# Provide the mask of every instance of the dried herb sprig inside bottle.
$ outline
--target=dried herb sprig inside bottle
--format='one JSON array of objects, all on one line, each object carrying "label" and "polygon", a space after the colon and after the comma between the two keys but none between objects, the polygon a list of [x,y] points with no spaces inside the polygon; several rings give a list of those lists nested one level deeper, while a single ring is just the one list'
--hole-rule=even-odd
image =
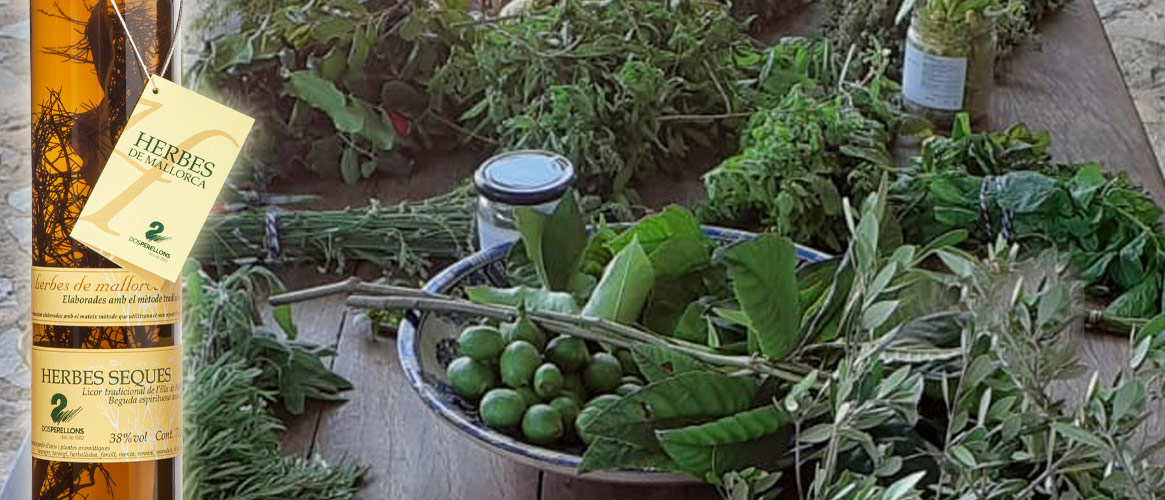
[{"label": "dried herb sprig inside bottle", "polygon": [[924,0],[914,9],[915,0],[906,0],[899,14],[899,20],[914,10],[906,42],[903,72],[903,92],[905,103],[913,112],[923,115],[940,127],[948,126],[959,111],[967,111],[974,121],[979,121],[987,115],[994,86],[995,28],[989,10],[996,6],[995,0]]}]

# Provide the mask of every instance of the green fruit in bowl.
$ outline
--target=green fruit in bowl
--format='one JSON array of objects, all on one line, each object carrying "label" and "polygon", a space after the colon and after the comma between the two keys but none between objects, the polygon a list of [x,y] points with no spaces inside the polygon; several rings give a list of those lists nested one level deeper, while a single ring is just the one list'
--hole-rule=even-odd
[{"label": "green fruit in bowl", "polygon": [[626,396],[631,394],[641,389],[643,387],[638,384],[630,383],[623,383],[617,387],[615,393],[621,396]]},{"label": "green fruit in bowl", "polygon": [[535,393],[544,400],[548,400],[558,395],[561,391],[565,382],[564,376],[559,368],[555,365],[551,363],[544,363],[536,370],[533,380],[533,385]]},{"label": "green fruit in bowl", "polygon": [[614,356],[618,359],[621,365],[623,373],[633,376],[639,374],[638,366],[635,362],[633,354],[629,349],[618,349],[614,351]]},{"label": "green fruit in bowl", "polygon": [[583,380],[587,389],[593,393],[612,393],[620,386],[623,374],[621,365],[614,355],[603,352],[599,352],[592,357],[583,374]]},{"label": "green fruit in bowl", "polygon": [[553,363],[559,366],[560,369],[565,372],[574,372],[579,370],[586,366],[589,357],[590,356],[584,340],[578,338],[562,335],[552,340],[547,347],[546,352],[546,357]]},{"label": "green fruit in bowl", "polygon": [[532,388],[528,386],[525,386],[514,389],[523,399],[527,407],[540,403],[541,399],[537,395]]},{"label": "green fruit in bowl", "polygon": [[588,402],[576,417],[574,426],[578,435],[583,442],[588,445],[593,441],[593,437],[587,434],[585,430],[588,424],[592,421],[605,409],[621,400],[619,396],[609,394],[605,394],[596,397]]},{"label": "green fruit in bowl", "polygon": [[533,345],[540,351],[546,348],[547,341],[547,337],[544,331],[530,320],[523,313],[517,321],[500,325],[500,330],[503,336],[504,341],[508,344],[518,340],[523,340],[529,342]]},{"label": "green fruit in bowl", "polygon": [[564,382],[560,393],[574,397],[580,404],[586,400],[587,393],[581,375],[577,373],[564,374]]},{"label": "green fruit in bowl", "polygon": [[521,423],[523,435],[531,443],[544,445],[553,443],[562,437],[564,433],[562,418],[558,411],[546,404],[537,404],[527,409]]},{"label": "green fruit in bowl", "polygon": [[502,353],[499,361],[501,377],[504,383],[513,388],[523,387],[531,384],[534,373],[542,362],[542,357],[534,346],[527,341],[519,340],[509,344]]},{"label": "green fruit in bowl", "polygon": [[494,362],[502,352],[505,346],[502,334],[498,329],[488,326],[480,325],[469,327],[462,331],[458,338],[458,346],[461,354],[475,360],[485,362]]},{"label": "green fruit in bowl", "polygon": [[573,432],[575,420],[581,409],[578,402],[572,396],[566,395],[556,397],[548,404],[557,411],[561,416],[565,432]]},{"label": "green fruit in bowl", "polygon": [[448,379],[455,390],[463,398],[475,401],[496,384],[496,376],[493,370],[486,364],[464,356],[456,359],[447,367],[446,374]]},{"label": "green fruit in bowl", "polygon": [[496,429],[510,428],[518,425],[521,421],[527,408],[527,404],[523,397],[515,390],[503,388],[495,388],[486,393],[481,401],[479,410],[482,419],[487,426]]}]

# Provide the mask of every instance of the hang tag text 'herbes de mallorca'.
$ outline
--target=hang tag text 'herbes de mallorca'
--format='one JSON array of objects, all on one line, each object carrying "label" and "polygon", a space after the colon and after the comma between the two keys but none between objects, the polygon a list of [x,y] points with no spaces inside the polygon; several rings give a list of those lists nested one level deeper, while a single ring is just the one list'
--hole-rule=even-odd
[{"label": "hang tag text 'herbes de mallorca'", "polygon": [[165,281],[176,281],[201,229],[254,122],[251,118],[158,76],[153,76],[158,92],[147,86],[90,195],[71,234],[73,238],[98,251],[147,282],[159,287]]}]

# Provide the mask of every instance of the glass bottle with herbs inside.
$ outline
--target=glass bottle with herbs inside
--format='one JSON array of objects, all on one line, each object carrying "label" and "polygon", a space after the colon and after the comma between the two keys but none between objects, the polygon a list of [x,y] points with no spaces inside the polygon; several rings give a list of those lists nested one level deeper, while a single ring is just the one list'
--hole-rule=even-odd
[{"label": "glass bottle with herbs inside", "polygon": [[905,48],[902,85],[904,100],[909,110],[927,118],[941,129],[949,126],[960,111],[968,112],[973,122],[979,122],[987,116],[994,85],[994,67],[996,34],[992,19],[988,12],[996,3],[992,0],[907,0],[898,14],[900,20],[913,11]]}]

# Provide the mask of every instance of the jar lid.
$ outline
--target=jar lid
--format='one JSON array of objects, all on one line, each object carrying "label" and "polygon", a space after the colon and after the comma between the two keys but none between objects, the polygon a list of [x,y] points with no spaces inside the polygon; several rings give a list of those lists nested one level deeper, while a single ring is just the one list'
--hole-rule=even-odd
[{"label": "jar lid", "polygon": [[477,170],[474,177],[475,185],[479,194],[490,200],[513,205],[536,205],[559,199],[575,181],[575,171],[571,162],[561,155],[545,151],[535,150],[525,150],[499,154],[485,161]]}]

